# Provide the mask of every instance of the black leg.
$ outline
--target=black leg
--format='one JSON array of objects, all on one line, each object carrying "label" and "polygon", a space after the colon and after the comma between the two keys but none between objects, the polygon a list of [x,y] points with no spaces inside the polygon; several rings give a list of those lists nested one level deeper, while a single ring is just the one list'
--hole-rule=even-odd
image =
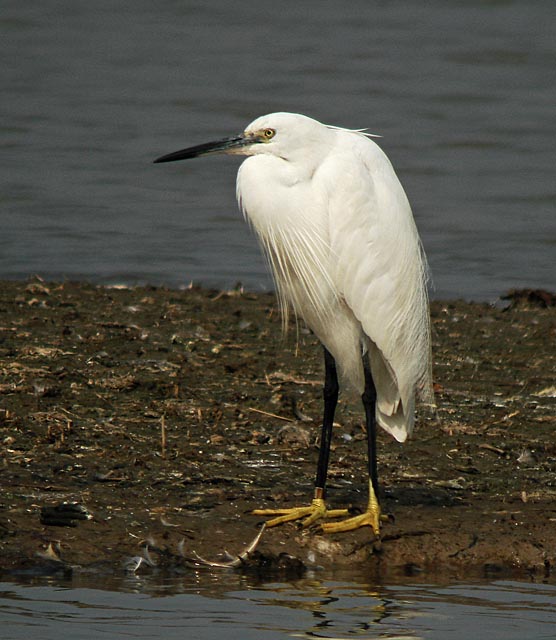
[{"label": "black leg", "polygon": [[374,489],[376,496],[378,500],[378,476],[376,446],[376,390],[367,356],[363,356],[363,361],[365,380],[365,387],[362,396],[362,400],[365,412],[368,449],[368,461],[369,477]]},{"label": "black leg", "polygon": [[[266,522],[266,526],[270,527],[296,520],[302,520],[302,527],[308,527],[321,519],[343,517],[348,515],[348,509],[339,509],[327,510],[325,505],[324,496],[329,458],[334,416],[338,398],[339,386],[335,360],[329,351],[324,349],[325,367],[324,402],[324,411],[319,455],[315,485],[314,497],[309,506],[305,507],[297,507],[282,509],[263,509],[252,511],[256,515],[268,515],[277,516]],[[323,528],[330,525],[322,524]]]},{"label": "black leg", "polygon": [[324,411],[321,436],[319,456],[315,486],[315,498],[323,498],[326,482],[334,416],[338,398],[339,387],[335,360],[328,350],[324,348],[325,374],[325,380],[323,393],[324,399]]},{"label": "black leg", "polygon": [[[365,512],[342,521],[331,523],[323,523],[321,527],[324,533],[336,533],[354,530],[363,526],[370,526],[377,537],[380,532],[381,511],[377,496],[378,488],[378,480],[376,450],[376,419],[375,415],[376,405],[376,390],[368,361],[364,357],[363,362],[365,384],[362,399],[365,411],[368,448],[369,494],[369,500]],[[334,517],[341,514],[336,511],[327,511],[327,517]]]}]

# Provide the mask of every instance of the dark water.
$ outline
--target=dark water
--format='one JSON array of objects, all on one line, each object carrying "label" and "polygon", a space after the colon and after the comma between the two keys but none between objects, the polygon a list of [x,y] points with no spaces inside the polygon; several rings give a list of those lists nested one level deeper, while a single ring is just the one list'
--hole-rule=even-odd
[{"label": "dark water", "polygon": [[328,581],[316,576],[293,583],[253,584],[230,575],[226,586],[222,587],[222,576],[193,577],[149,583],[140,578],[130,578],[116,590],[101,590],[85,583],[67,586],[45,582],[25,585],[0,582],[0,619],[1,637],[5,640],[22,640],[34,637],[43,640],[117,638],[151,638],[203,640],[276,640],[286,638],[313,638],[377,640],[467,640],[471,638],[495,640],[546,640],[555,638],[556,620],[556,590],[555,586],[506,582],[490,584],[412,585],[375,586],[360,582]]},{"label": "dark water", "polygon": [[23,278],[36,272],[45,277],[85,278],[93,281],[163,282],[176,286],[194,281],[230,287],[239,280],[254,290],[272,286],[256,245],[236,208],[233,189],[238,160],[216,157],[180,165],[151,165],[152,158],[177,148],[240,131],[256,116],[275,110],[300,111],[328,123],[355,128],[365,127],[384,136],[380,143],[392,159],[410,196],[431,264],[438,297],[455,296],[489,300],[511,287],[534,286],[555,288],[556,236],[556,69],[555,6],[553,0],[430,1],[426,3],[310,0],[280,3],[268,0],[246,3],[213,0],[156,2],[112,0],[89,2],[4,0],[0,17],[0,38],[2,55],[0,237],[0,277]]}]

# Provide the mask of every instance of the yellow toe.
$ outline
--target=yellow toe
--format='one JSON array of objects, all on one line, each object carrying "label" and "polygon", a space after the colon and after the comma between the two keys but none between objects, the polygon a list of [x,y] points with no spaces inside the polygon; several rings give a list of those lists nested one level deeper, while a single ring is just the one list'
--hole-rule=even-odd
[{"label": "yellow toe", "polygon": [[324,533],[337,533],[355,530],[364,526],[370,526],[377,537],[380,530],[379,522],[381,516],[367,511],[362,514],[355,516],[339,522],[331,523],[322,523],[321,528]]},{"label": "yellow toe", "polygon": [[380,531],[380,520],[383,519],[387,520],[388,518],[381,515],[381,510],[373,487],[371,482],[369,482],[369,499],[366,511],[361,514],[339,522],[331,523],[322,523],[321,528],[324,533],[337,533],[355,530],[364,526],[370,526],[377,537]]},{"label": "yellow toe", "polygon": [[309,506],[280,509],[258,509],[251,512],[255,515],[270,516],[276,516],[266,522],[266,527],[273,527],[284,523],[298,520],[302,520],[302,526],[306,527],[310,526],[321,519],[339,517],[347,515],[348,509],[327,510],[324,500],[321,498],[315,498]]}]

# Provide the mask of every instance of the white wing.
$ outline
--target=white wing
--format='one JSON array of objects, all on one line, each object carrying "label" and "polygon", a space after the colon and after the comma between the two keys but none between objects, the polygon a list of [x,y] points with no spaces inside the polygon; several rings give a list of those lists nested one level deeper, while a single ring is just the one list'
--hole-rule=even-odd
[{"label": "white wing", "polygon": [[430,362],[428,304],[425,283],[425,267],[418,236],[406,196],[387,158],[379,148],[361,133],[327,129],[328,140],[322,156],[314,157],[314,171],[301,171],[297,163],[268,155],[253,156],[244,161],[238,174],[237,192],[240,205],[257,234],[271,265],[284,313],[289,305],[304,319],[335,358],[341,371],[358,391],[362,391],[361,345],[368,352],[377,392],[377,418],[380,425],[402,442],[413,427],[415,390],[420,388],[425,397],[430,389]]},{"label": "white wing", "polygon": [[330,248],[336,260],[333,278],[339,293],[360,323],[367,338],[372,371],[378,395],[377,417],[380,425],[402,442],[413,428],[415,391],[426,401],[431,401],[430,362],[430,334],[428,301],[426,287],[426,266],[419,238],[407,198],[388,159],[376,144],[354,133],[339,130],[338,135],[351,138],[336,146],[349,151],[332,154],[322,166],[323,172],[330,171],[330,177],[336,176],[329,192]]}]

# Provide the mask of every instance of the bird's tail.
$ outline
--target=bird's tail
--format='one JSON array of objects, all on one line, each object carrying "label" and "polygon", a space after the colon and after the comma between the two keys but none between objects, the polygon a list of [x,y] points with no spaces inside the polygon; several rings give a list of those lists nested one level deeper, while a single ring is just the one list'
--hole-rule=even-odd
[{"label": "bird's tail", "polygon": [[415,396],[414,389],[401,389],[395,374],[377,346],[370,341],[368,354],[371,370],[377,394],[376,415],[377,423],[399,442],[404,442],[411,433],[413,429],[415,417]]}]

